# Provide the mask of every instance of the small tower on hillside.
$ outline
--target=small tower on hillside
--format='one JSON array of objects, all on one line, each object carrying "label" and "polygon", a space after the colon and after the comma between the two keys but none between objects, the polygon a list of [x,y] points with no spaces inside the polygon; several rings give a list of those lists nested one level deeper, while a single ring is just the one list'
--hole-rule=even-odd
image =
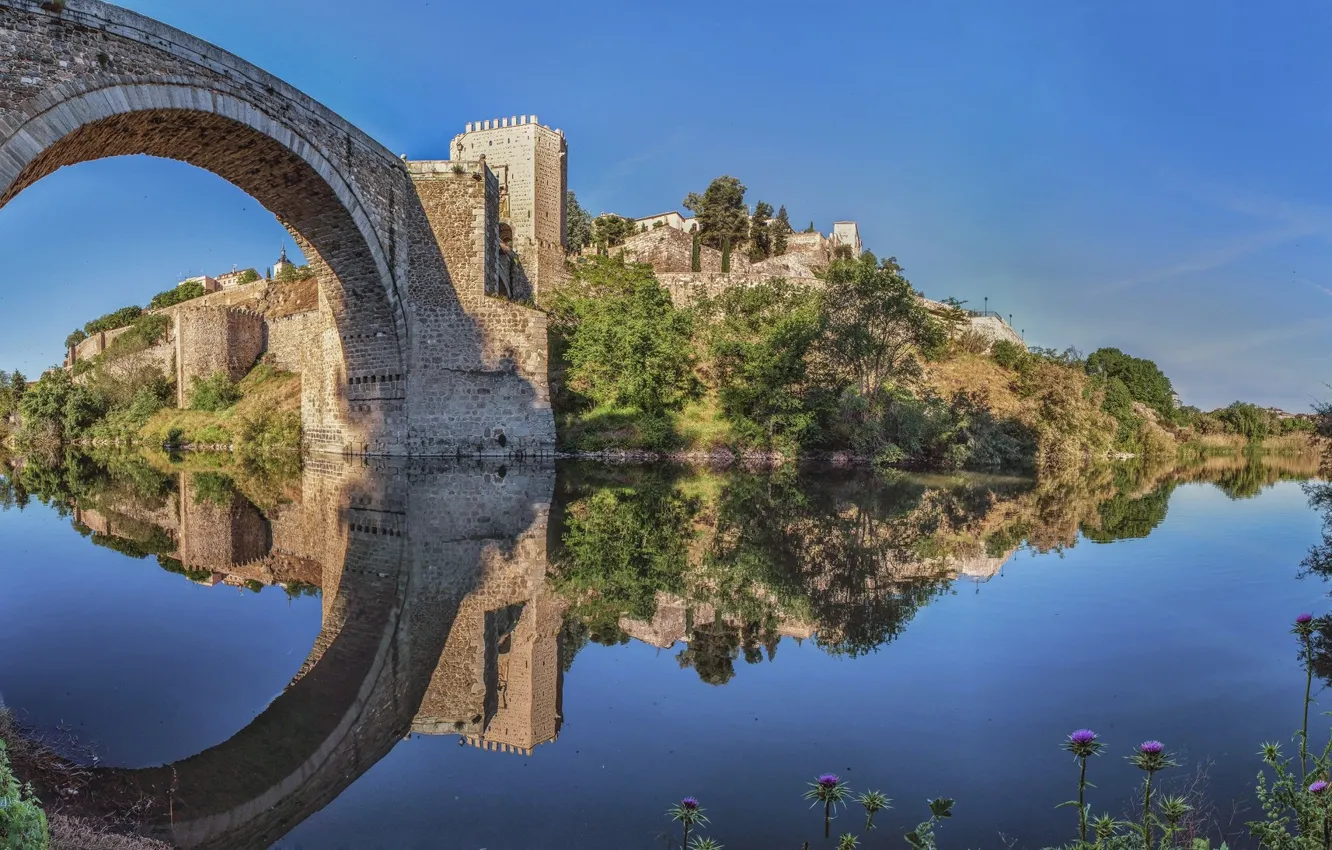
[{"label": "small tower on hillside", "polygon": [[273,267],[272,273],[274,279],[279,278],[284,270],[290,268],[294,268],[294,264],[289,261],[286,254],[284,245],[282,247],[280,257]]}]

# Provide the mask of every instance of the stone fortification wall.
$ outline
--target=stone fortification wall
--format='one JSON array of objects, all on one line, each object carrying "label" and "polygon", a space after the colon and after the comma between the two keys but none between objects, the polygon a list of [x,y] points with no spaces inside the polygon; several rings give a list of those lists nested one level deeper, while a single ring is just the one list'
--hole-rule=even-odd
[{"label": "stone fortification wall", "polygon": [[72,366],[74,362],[90,360],[103,353],[114,340],[131,330],[131,325],[107,331],[101,332],[92,335],[71,349],[67,364]]},{"label": "stone fortification wall", "polygon": [[[657,278],[670,293],[673,301],[678,306],[689,306],[706,297],[714,297],[731,288],[750,286],[766,282],[780,276],[751,271],[725,274],[689,273],[685,274],[675,273],[658,274]],[[821,281],[811,278],[791,278],[791,282],[812,285],[821,285]]]},{"label": "stone fortification wall", "polygon": [[159,370],[166,379],[175,376],[175,341],[173,336],[147,349],[133,354],[104,361],[96,370],[100,373],[105,373],[118,378],[125,378],[145,368],[153,368]]},{"label": "stone fortification wall", "polygon": [[787,241],[787,253],[811,253],[822,255],[826,261],[831,260],[832,245],[829,239],[821,233],[806,233],[802,232],[788,234]]},{"label": "stone fortification wall", "polygon": [[205,295],[166,309],[162,311],[170,314],[201,307],[242,307],[254,310],[271,319],[318,309],[318,281],[313,277],[304,280],[286,283],[259,281],[234,287]]},{"label": "stone fortification wall", "polygon": [[816,252],[793,252],[766,259],[751,266],[750,272],[789,279],[809,279],[818,277],[827,269],[828,261],[823,255]]},{"label": "stone fortification wall", "polygon": [[1004,341],[1009,341],[1025,348],[1027,347],[1024,339],[1018,332],[1001,319],[991,316],[972,316],[970,320],[970,329],[993,342]]},{"label": "stone fortification wall", "polygon": [[311,342],[317,339],[322,329],[322,320],[315,310],[285,316],[267,321],[264,355],[276,368],[303,375],[311,366],[310,361],[312,350]]},{"label": "stone fortification wall", "polygon": [[181,311],[176,318],[176,353],[178,402],[183,407],[194,378],[204,379],[218,372],[225,374],[232,380],[239,380],[247,374],[262,353],[265,339],[265,323],[262,315],[251,310],[240,308],[206,307]]},{"label": "stone fortification wall", "polygon": [[[659,273],[690,273],[692,268],[692,235],[668,226],[662,226],[630,236],[621,248],[627,261],[650,264]],[[703,273],[721,274],[721,252],[706,246],[700,246],[700,268]],[[739,270],[739,260],[748,265],[747,259],[736,256],[733,251],[733,270]]]}]

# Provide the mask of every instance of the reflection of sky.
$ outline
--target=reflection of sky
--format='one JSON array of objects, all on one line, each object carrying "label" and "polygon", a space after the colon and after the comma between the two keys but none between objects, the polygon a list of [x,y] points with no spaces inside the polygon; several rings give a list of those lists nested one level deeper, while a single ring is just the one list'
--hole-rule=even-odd
[{"label": "reflection of sky", "polygon": [[[1259,741],[1286,738],[1298,726],[1302,682],[1288,625],[1299,611],[1326,611],[1326,586],[1295,579],[1296,566],[1320,527],[1297,484],[1283,482],[1254,500],[1230,501],[1212,485],[1186,485],[1175,490],[1166,520],[1148,538],[1097,546],[1085,541],[1061,556],[1020,554],[978,592],[970,581],[919,612],[899,640],[865,659],[831,659],[811,644],[783,640],[774,663],[745,667],[724,687],[704,685],[672,655],[641,644],[583,649],[565,679],[561,738],[526,758],[459,747],[453,737],[414,738],[400,745],[343,795],[277,845],[282,848],[440,847],[526,848],[648,848],[668,824],[662,812],[685,793],[700,796],[715,824],[711,833],[729,847],[774,847],[817,837],[819,817],[801,799],[805,782],[826,769],[840,772],[858,789],[877,787],[895,799],[895,810],[879,817],[885,828],[904,829],[923,817],[926,796],[957,796],[957,818],[942,828],[949,846],[993,846],[1000,829],[1032,847],[1067,840],[1076,815],[1053,806],[1070,797],[1077,781],[1073,763],[1058,744],[1073,729],[1088,725],[1105,736],[1110,752],[1094,763],[1094,806],[1120,813],[1136,773],[1120,756],[1141,740],[1159,737],[1191,766],[1215,758],[1211,789],[1222,804],[1252,787]],[[834,826],[860,826],[854,813]]]},{"label": "reflection of sky", "polygon": [[229,738],[277,696],[299,670],[319,631],[321,614],[319,598],[288,599],[280,588],[267,588],[259,594],[226,586],[206,588],[160,569],[154,558],[138,562],[82,538],[50,510],[33,501],[27,510],[0,512],[0,668],[0,691],[6,703],[43,729],[63,724],[82,740],[94,744],[99,757],[109,766],[148,766],[187,757]]},{"label": "reflection of sky", "polygon": [[[223,4],[122,0],[122,4],[194,33],[261,65],[332,107],[397,153],[440,159],[465,122],[527,111],[566,130],[571,143],[570,184],[589,209],[638,216],[664,211],[720,173],[736,174],[750,189],[750,200],[784,204],[799,229],[812,219],[826,233],[834,219],[857,219],[870,249],[898,257],[916,284],[930,297],[952,296],[1008,314],[1039,346],[1115,347],[1159,361],[1189,403],[1213,407],[1241,398],[1303,410],[1329,379],[1326,326],[1332,314],[1332,171],[1325,167],[1332,131],[1325,104],[1332,77],[1325,50],[1332,12],[1315,0],[1270,3],[1128,0],[1118,3],[980,2],[844,4],[831,14],[813,14],[808,2],[706,3],[587,5],[508,0],[500,37],[463,38],[453,4],[423,1],[401,7],[402,15],[366,14],[363,0],[236,0]],[[61,358],[64,335],[88,319],[166,288],[183,274],[273,263],[286,234],[270,217],[221,181],[173,162],[118,162],[73,168],[40,182],[0,214],[0,251],[5,258],[0,315],[22,317],[0,336],[0,365],[35,372]]]}]

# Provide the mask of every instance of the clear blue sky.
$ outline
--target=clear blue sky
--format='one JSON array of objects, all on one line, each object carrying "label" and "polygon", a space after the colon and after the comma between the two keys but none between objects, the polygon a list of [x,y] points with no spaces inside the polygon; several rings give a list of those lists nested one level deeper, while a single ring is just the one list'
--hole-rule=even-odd
[{"label": "clear blue sky", "polygon": [[[813,219],[825,232],[834,219],[857,219],[868,248],[898,258],[917,287],[932,297],[953,296],[1011,314],[1032,344],[1083,349],[1112,345],[1159,362],[1187,402],[1210,408],[1239,398],[1298,410],[1331,395],[1332,237],[1332,6],[1320,0],[1259,4],[1226,0],[1051,2],[809,3],[507,3],[476,8],[418,0],[377,6],[349,0],[236,0],[223,4],[125,0],[123,4],[207,39],[277,74],[328,105],[393,149],[415,158],[446,158],[449,140],[470,120],[530,112],[565,130],[570,142],[570,184],[588,209],[640,216],[668,209],[721,173],[735,174],[749,187],[749,199],[786,205],[798,227]],[[0,364],[34,373],[60,359],[63,336],[90,317],[146,298],[188,274],[271,264],[287,234],[252,200],[212,175],[173,162],[124,159],[83,164],[42,180],[1,211]]]}]

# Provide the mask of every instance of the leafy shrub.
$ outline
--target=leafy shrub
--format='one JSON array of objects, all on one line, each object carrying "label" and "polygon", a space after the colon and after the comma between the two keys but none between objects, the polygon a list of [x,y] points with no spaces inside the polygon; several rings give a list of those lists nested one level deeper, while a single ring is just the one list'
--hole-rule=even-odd
[{"label": "leafy shrub", "polygon": [[1021,346],[1009,340],[999,340],[992,345],[991,356],[1001,367],[1012,370],[1017,370],[1019,366],[1028,356],[1028,352]]},{"label": "leafy shrub", "polygon": [[259,281],[261,277],[257,271],[253,269],[247,269],[241,273],[237,279],[237,285],[243,285]]},{"label": "leafy shrub", "polygon": [[143,314],[143,308],[136,306],[129,306],[104,315],[85,324],[83,331],[90,336],[97,333],[116,329],[129,325]]},{"label": "leafy shrub", "polygon": [[0,740],[0,847],[4,850],[45,850],[50,847],[47,820],[30,786],[20,784],[10,769],[5,743]]},{"label": "leafy shrub", "polygon": [[161,309],[173,306],[202,296],[206,294],[204,283],[192,279],[177,286],[153,296],[150,302],[150,309]]},{"label": "leafy shrub", "polygon": [[241,393],[236,383],[223,373],[217,372],[206,378],[194,378],[190,393],[189,408],[197,411],[218,412],[226,409],[237,403],[241,397]]}]

